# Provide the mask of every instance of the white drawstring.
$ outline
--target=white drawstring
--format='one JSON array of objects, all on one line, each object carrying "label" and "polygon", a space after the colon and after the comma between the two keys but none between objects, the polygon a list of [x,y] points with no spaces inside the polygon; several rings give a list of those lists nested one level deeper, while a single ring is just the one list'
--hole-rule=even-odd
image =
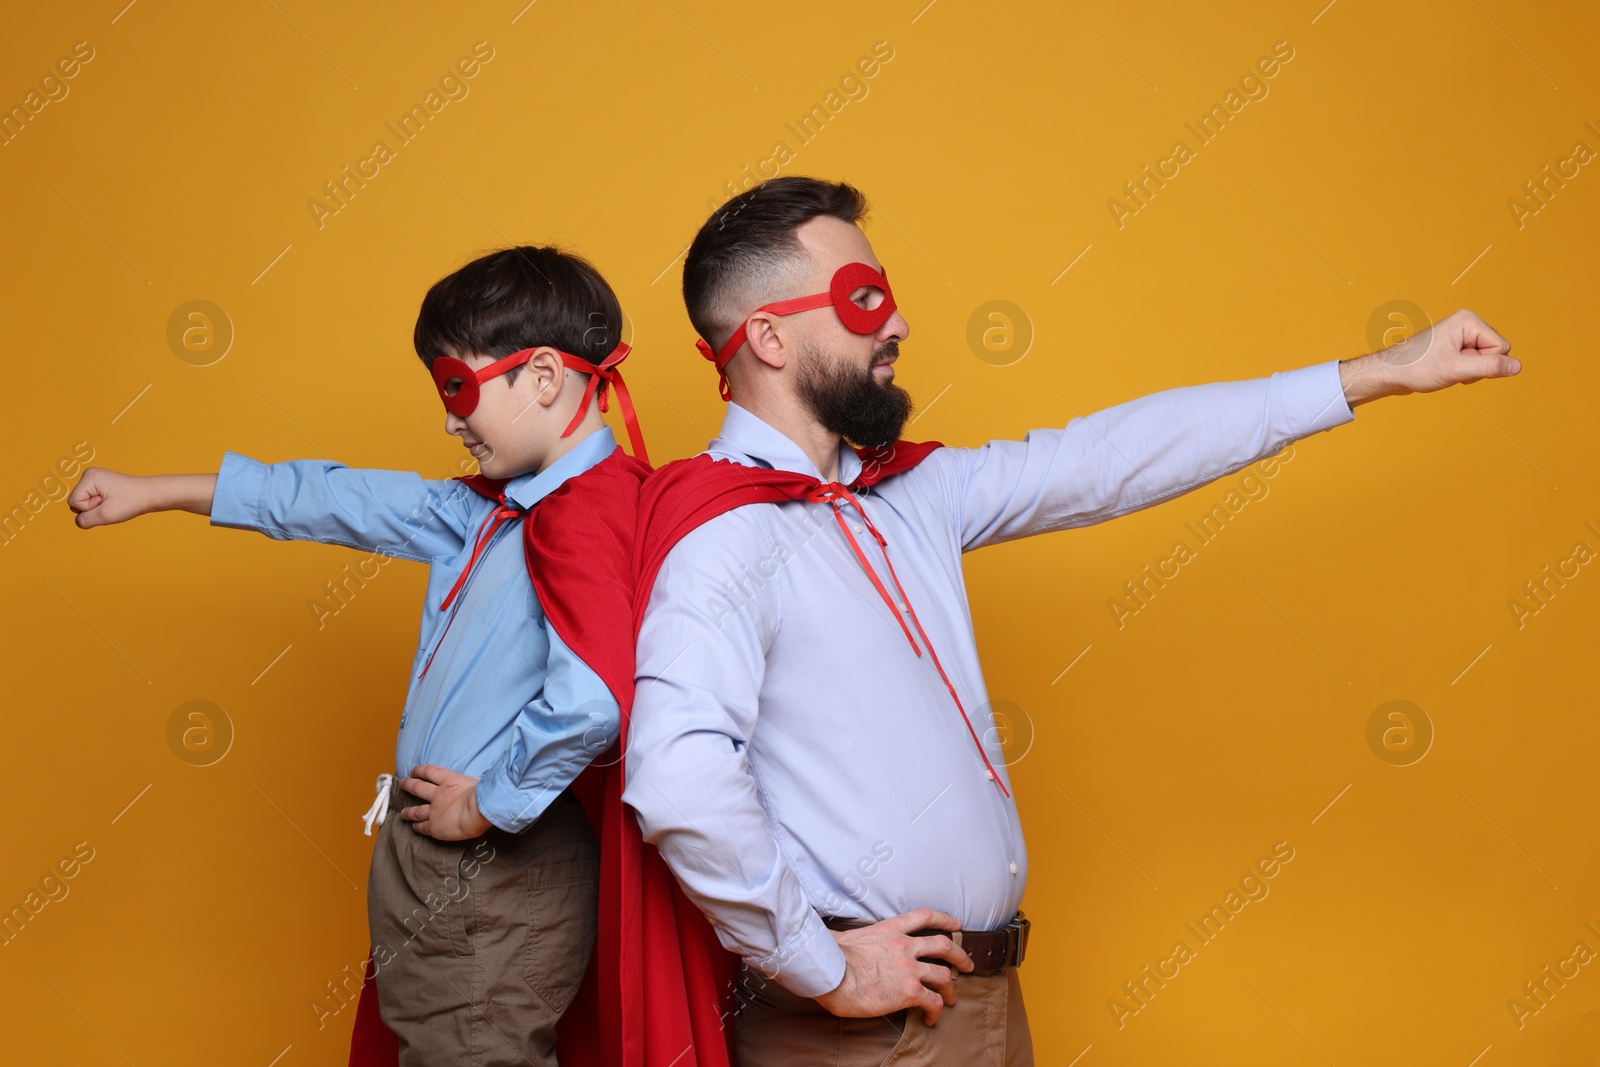
[{"label": "white drawstring", "polygon": [[365,836],[372,836],[374,824],[381,826],[386,821],[389,805],[389,795],[393,781],[393,775],[386,773],[377,776],[375,799],[363,817],[364,831]]}]

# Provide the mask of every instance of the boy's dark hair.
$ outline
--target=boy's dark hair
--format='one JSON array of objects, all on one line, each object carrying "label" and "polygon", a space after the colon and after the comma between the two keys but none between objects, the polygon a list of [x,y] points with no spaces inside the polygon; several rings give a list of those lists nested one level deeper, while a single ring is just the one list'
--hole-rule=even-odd
[{"label": "boy's dark hair", "polygon": [[701,228],[687,252],[683,276],[683,296],[691,322],[699,335],[715,348],[726,342],[740,321],[757,306],[762,286],[780,279],[804,253],[794,231],[815,217],[829,216],[857,224],[868,212],[868,201],[856,188],[846,183],[801,176],[771,178],[732,198],[714,213]]},{"label": "boy's dark hair", "polygon": [[[424,297],[413,335],[417,354],[430,369],[438,356],[480,354],[499,358],[527,348],[549,346],[599,364],[621,340],[623,320],[618,298],[598,270],[582,257],[550,247],[518,246],[483,255],[436,282]],[[522,368],[508,372],[509,381]]]}]

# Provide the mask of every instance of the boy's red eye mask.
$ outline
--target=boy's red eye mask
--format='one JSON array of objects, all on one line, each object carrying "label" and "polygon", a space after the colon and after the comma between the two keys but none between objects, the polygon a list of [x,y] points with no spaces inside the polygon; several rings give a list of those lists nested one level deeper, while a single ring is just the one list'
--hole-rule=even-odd
[{"label": "boy's red eye mask", "polygon": [[[844,326],[856,334],[873,334],[895,313],[896,304],[885,274],[860,261],[842,265],[833,275],[828,292],[768,304],[755,310],[783,316],[832,305]],[[747,325],[742,323],[718,353],[702,339],[697,339],[696,347],[706,359],[714,363],[719,372],[719,393],[725,401],[729,399],[729,387],[723,370],[747,339]],[[881,293],[881,300],[871,307],[862,307],[850,298],[862,287]]]},{"label": "boy's red eye mask", "polygon": [[[618,396],[635,457],[648,464],[643,438],[619,365],[632,349],[625,343],[619,343],[605,359],[597,365],[572,354],[555,350],[567,368],[589,376],[589,381],[572,420],[560,436],[567,437],[576,429],[588,409],[591,398],[598,392],[601,413],[608,411],[609,393],[598,391],[604,386],[613,384]],[[482,384],[526,363],[537,349],[529,348],[508,355],[476,371],[462,360],[446,356],[436,357],[431,368],[431,375],[447,412],[462,418],[470,415],[478,406]]]},{"label": "boy's red eye mask", "polygon": [[[535,349],[525,349],[502,358],[477,371],[461,360],[446,356],[436,358],[431,367],[431,374],[447,412],[462,417],[470,415],[478,406],[481,384],[527,362]],[[573,358],[563,353],[563,363]]]}]

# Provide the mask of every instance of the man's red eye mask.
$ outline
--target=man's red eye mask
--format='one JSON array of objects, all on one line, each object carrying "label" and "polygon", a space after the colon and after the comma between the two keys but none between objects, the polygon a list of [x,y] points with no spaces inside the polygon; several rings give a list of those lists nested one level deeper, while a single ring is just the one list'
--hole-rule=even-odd
[{"label": "man's red eye mask", "polygon": [[[768,304],[755,310],[781,316],[833,306],[840,320],[847,329],[858,334],[873,334],[896,312],[896,304],[885,274],[860,261],[842,265],[833,275],[828,292]],[[729,399],[729,389],[724,370],[727,364],[747,340],[747,322],[740,325],[718,353],[702,339],[697,339],[696,347],[719,371],[719,392],[724,400]],[[863,308],[851,299],[852,294],[863,287],[880,290],[882,300],[873,308]]]}]

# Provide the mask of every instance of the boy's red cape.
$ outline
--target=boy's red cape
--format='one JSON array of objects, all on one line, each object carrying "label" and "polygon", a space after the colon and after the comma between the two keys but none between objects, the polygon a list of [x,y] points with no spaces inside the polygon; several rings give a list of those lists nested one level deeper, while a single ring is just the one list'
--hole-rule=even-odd
[{"label": "boy's red cape", "polygon": [[[558,1059],[568,1067],[731,1067],[731,1028],[724,1025],[739,959],[723,949],[701,911],[685,896],[656,849],[645,847],[636,818],[622,804],[627,729],[632,708],[635,639],[654,580],[671,547],[709,519],[745,504],[803,499],[822,484],[814,477],[697,456],[668,464],[652,475],[649,467],[618,449],[591,469],[568,480],[538,503],[523,520],[528,570],[541,605],[559,637],[603,680],[621,708],[621,735],[616,745],[581,774],[572,787],[592,821],[601,845],[599,933],[588,971],[558,1027]],[[379,1016],[374,977],[369,966],[357,1010],[349,1060],[351,1067],[396,1067],[398,1041]],[[858,450],[864,469],[851,488],[872,485],[919,462],[939,444],[897,442],[880,450]],[[478,476],[460,479],[477,493],[504,503],[503,482]]]}]

